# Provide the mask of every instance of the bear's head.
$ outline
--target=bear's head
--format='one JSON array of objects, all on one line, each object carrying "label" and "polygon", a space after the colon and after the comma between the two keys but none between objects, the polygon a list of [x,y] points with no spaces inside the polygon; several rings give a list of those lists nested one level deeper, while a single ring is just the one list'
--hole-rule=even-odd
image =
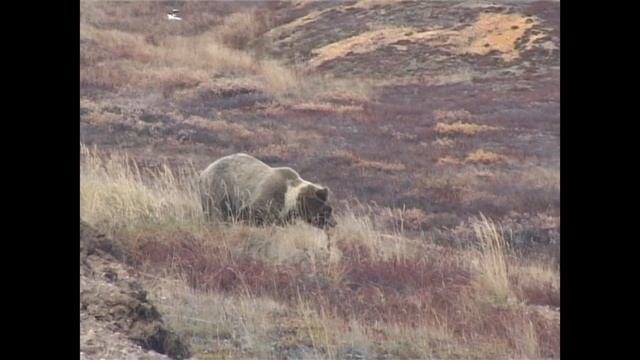
[{"label": "bear's head", "polygon": [[328,203],[328,198],[329,192],[328,188],[313,185],[306,186],[299,192],[297,202],[299,212],[302,218],[309,223],[320,228],[331,227],[335,226],[336,222],[332,214],[332,208]]}]

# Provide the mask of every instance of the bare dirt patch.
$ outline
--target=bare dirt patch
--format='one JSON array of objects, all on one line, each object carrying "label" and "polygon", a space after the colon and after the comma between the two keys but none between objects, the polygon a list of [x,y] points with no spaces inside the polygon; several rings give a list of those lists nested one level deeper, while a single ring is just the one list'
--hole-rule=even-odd
[{"label": "bare dirt patch", "polygon": [[165,326],[160,314],[154,305],[149,302],[146,291],[125,266],[119,263],[114,256],[122,256],[121,248],[81,220],[80,225],[81,229],[80,282],[81,352],[88,359],[99,358],[103,355],[113,359],[119,358],[124,359],[137,355],[146,356],[150,359],[163,358],[153,353],[163,353],[175,359],[183,359],[190,356],[189,350],[179,337]]}]

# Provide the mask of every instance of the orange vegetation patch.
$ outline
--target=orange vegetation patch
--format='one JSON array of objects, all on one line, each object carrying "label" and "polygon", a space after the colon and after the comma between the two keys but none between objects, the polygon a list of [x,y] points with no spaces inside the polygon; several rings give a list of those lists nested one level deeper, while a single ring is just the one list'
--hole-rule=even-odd
[{"label": "orange vegetation patch", "polygon": [[[426,41],[435,46],[440,46],[454,53],[485,55],[493,51],[499,51],[504,61],[511,61],[519,58],[521,49],[528,49],[534,46],[533,42],[547,35],[542,32],[530,36],[527,42],[520,49],[515,45],[524,35],[526,31],[539,23],[535,18],[516,14],[481,13],[473,23],[466,27],[459,30],[452,30],[448,28],[432,29],[428,30],[412,27],[389,27],[367,31],[357,35],[311,50],[315,57],[310,60],[309,65],[314,68],[330,61],[351,54],[361,54],[374,51],[384,46],[395,44],[402,40],[406,44],[393,46],[399,51],[407,50],[406,42]],[[319,14],[309,14],[313,19]]]},{"label": "orange vegetation patch", "polygon": [[475,164],[481,164],[488,165],[493,164],[504,163],[510,160],[506,156],[481,149],[479,149],[468,154],[465,159],[460,159],[453,156],[448,155],[438,159],[437,164],[440,165],[452,165]]},{"label": "orange vegetation patch", "polygon": [[466,163],[472,163],[489,164],[503,162],[507,161],[507,157],[493,152],[481,149],[480,149],[468,154],[465,160]]},{"label": "orange vegetation patch", "polygon": [[351,54],[361,54],[371,52],[381,47],[392,44],[402,40],[407,40],[413,42],[424,39],[427,39],[437,35],[437,31],[426,31],[411,27],[389,27],[380,29],[368,31],[324,46],[311,51],[316,56],[310,60],[309,65],[313,67],[319,66],[329,61]]},{"label": "orange vegetation patch", "polygon": [[[519,57],[519,52],[516,48],[516,43],[525,33],[528,30],[538,23],[535,19],[516,14],[481,13],[474,23],[463,29],[452,39],[459,52],[483,55],[496,50],[502,53],[502,58],[506,61],[510,61]],[[529,46],[532,42],[545,35],[539,34],[532,37],[525,46]]]}]

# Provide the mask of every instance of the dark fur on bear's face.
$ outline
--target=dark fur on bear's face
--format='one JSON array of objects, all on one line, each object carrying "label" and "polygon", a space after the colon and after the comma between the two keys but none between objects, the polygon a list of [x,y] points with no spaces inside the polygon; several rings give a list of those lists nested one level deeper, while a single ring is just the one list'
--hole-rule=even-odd
[{"label": "dark fur on bear's face", "polygon": [[298,202],[299,210],[304,220],[315,226],[323,228],[326,227],[334,227],[336,222],[332,215],[332,207],[327,204],[328,196],[328,188],[317,189],[310,187],[308,187],[299,194]]}]

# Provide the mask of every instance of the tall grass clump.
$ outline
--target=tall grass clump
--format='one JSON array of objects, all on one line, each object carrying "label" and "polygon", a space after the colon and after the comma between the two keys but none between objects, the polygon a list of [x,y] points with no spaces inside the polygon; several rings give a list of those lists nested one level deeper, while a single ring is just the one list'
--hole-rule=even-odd
[{"label": "tall grass clump", "polygon": [[195,171],[191,169],[192,174],[176,176],[166,163],[157,170],[141,170],[135,161],[125,154],[113,153],[108,155],[102,154],[96,149],[81,145],[80,188],[80,208],[81,218],[107,232],[112,234],[119,231],[130,231],[138,228],[161,227],[169,225],[194,228],[202,224],[202,213],[199,202]]},{"label": "tall grass clump", "polygon": [[493,303],[500,304],[505,304],[513,297],[511,285],[509,280],[508,257],[508,246],[498,225],[481,214],[479,219],[476,219],[473,224],[473,228],[478,241],[479,249],[477,253],[477,258],[473,262],[477,274],[476,279],[477,290],[489,296],[489,300]]},{"label": "tall grass clump", "polygon": [[399,262],[414,258],[417,250],[422,245],[404,236],[404,229],[385,227],[378,213],[385,211],[379,208],[357,203],[353,206],[347,203],[342,211],[338,215],[338,224],[332,234],[335,243],[343,249],[343,251],[351,254],[351,259],[357,262],[368,261],[394,261]]}]

